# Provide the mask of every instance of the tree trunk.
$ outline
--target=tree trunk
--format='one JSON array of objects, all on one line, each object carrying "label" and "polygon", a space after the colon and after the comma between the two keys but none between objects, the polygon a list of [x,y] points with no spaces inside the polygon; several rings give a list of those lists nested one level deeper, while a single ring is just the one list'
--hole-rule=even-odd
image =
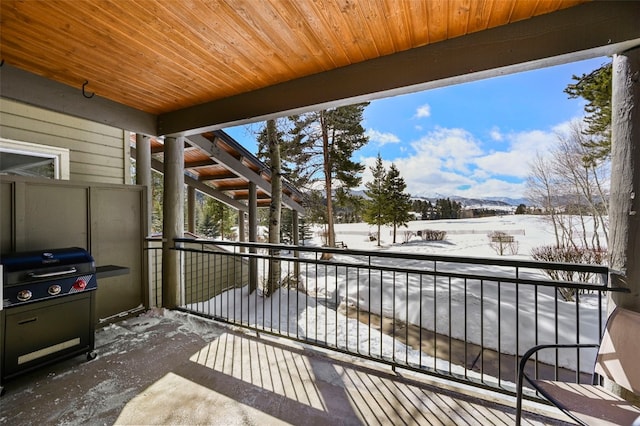
[{"label": "tree trunk", "polygon": [[[275,120],[267,120],[267,132],[269,147],[269,152],[271,168],[271,201],[269,211],[269,244],[280,244],[280,229],[282,194],[282,190],[280,146],[277,134]],[[272,258],[269,263],[269,269],[267,287],[264,295],[269,296],[275,292],[279,285],[281,272],[280,261]],[[279,257],[279,250],[271,249],[271,256],[275,257]]]},{"label": "tree trunk", "polygon": [[[325,178],[325,183],[327,203],[327,243],[329,247],[335,247],[335,238],[334,221],[332,197],[332,168],[328,130],[324,119],[324,115],[321,111],[320,120],[323,145],[323,166]],[[326,260],[330,259],[334,256],[330,253],[323,253],[321,259]]]}]

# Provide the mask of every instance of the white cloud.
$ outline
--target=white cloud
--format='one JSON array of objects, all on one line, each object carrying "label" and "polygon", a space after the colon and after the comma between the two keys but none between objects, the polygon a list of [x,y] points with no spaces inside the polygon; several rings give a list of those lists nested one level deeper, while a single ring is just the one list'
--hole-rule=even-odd
[{"label": "white cloud", "polygon": [[400,139],[394,134],[390,133],[384,133],[376,130],[370,129],[366,131],[366,136],[368,136],[370,141],[378,143],[379,146],[383,146],[390,143],[399,143]]},{"label": "white cloud", "polygon": [[416,156],[421,162],[426,163],[438,161],[440,166],[452,171],[470,173],[469,165],[473,162],[473,158],[481,154],[480,142],[475,139],[470,133],[463,129],[448,129],[439,127],[417,141],[411,143],[412,148],[416,151]]},{"label": "white cloud", "polygon": [[504,151],[495,151],[479,157],[475,159],[475,163],[480,169],[493,176],[498,175],[510,176],[522,179],[526,178],[529,174],[530,170],[529,164],[536,156],[538,152],[542,153],[549,152],[556,143],[558,139],[557,133],[538,130],[507,134],[505,137],[509,144]]},{"label": "white cloud", "polygon": [[[482,153],[478,143],[470,133],[462,129],[452,129],[438,128],[420,139],[410,144],[415,154],[405,158],[398,158],[391,161],[383,161],[384,166],[388,168],[393,161],[407,184],[407,192],[414,194],[439,192],[444,193],[452,193],[462,185],[472,185],[476,183],[470,176],[470,166],[474,157]],[[375,164],[375,156],[360,160],[367,166],[363,177],[363,183],[371,181],[370,167]]]},{"label": "white cloud", "polygon": [[491,179],[481,182],[477,182],[468,189],[455,191],[452,195],[456,195],[469,198],[482,198],[494,196],[499,196],[515,198],[521,198],[525,192],[525,183],[512,183],[496,179]]},{"label": "white cloud", "polygon": [[[466,130],[457,128],[437,128],[405,147],[411,155],[383,162],[388,169],[392,161],[400,171],[407,184],[407,191],[414,195],[444,194],[471,197],[506,196],[517,198],[523,196],[525,187],[524,181],[529,174],[529,165],[538,153],[550,152],[557,143],[559,133],[565,132],[570,123],[560,123],[548,131],[538,130],[508,133],[504,134],[495,128],[495,134],[490,135],[493,141],[500,139],[500,144],[493,143],[491,152],[485,149],[485,145]],[[369,167],[375,163],[375,157],[364,159],[368,167],[363,177],[363,182],[369,181],[371,177]],[[506,177],[503,181],[500,176]]]},{"label": "white cloud", "polygon": [[416,111],[415,118],[425,118],[430,117],[431,113],[431,109],[430,105],[426,104],[422,105],[423,106],[418,107]]},{"label": "white cloud", "polygon": [[493,127],[491,131],[490,132],[490,137],[495,141],[501,141],[504,139],[503,136],[498,127]]}]

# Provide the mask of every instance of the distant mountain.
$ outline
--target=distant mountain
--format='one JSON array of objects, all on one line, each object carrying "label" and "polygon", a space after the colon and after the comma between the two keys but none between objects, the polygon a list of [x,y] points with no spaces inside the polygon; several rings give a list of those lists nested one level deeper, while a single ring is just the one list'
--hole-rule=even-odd
[{"label": "distant mountain", "polygon": [[499,197],[488,197],[485,199],[490,200],[501,201],[506,203],[510,205],[517,206],[521,204],[528,206],[531,204],[530,200],[529,200],[525,198],[519,198]]},{"label": "distant mountain", "polygon": [[460,203],[465,207],[470,208],[502,208],[515,207],[521,204],[527,204],[526,199],[516,199],[505,197],[470,198],[455,196],[448,196],[439,194],[432,197],[416,196],[412,196],[412,199],[423,200],[427,200],[434,203],[439,199],[447,198]]},{"label": "distant mountain", "polygon": [[[440,194],[436,194],[427,196],[421,195],[412,195],[411,199],[420,200],[427,200],[433,203],[439,199],[444,199],[448,198],[452,200],[460,203],[465,207],[473,207],[477,208],[488,207],[516,207],[521,204],[527,205],[527,207],[530,203],[527,199],[523,198],[496,197],[476,198],[470,198]],[[360,196],[367,198],[363,190],[351,190],[352,195]]]}]

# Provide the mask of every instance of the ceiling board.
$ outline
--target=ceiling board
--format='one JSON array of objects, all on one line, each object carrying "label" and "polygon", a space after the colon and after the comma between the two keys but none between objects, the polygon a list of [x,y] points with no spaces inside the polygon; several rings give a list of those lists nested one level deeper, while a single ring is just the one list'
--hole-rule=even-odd
[{"label": "ceiling board", "polygon": [[107,99],[153,114],[159,114],[252,91],[261,88],[402,51],[576,5],[580,0],[515,1],[509,0],[357,1],[346,0],[174,1],[129,0],[93,1],[26,1],[2,0],[0,13],[2,28],[2,59],[13,66],[73,87],[79,87],[88,80],[87,90]]}]

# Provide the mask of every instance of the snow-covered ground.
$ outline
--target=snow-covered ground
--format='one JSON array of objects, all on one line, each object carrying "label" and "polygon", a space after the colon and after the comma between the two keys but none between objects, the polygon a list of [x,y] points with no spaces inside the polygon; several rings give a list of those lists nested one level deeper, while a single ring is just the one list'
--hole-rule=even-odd
[{"label": "snow-covered ground", "polygon": [[[429,272],[433,270],[488,276],[515,277],[515,268],[484,265],[432,262],[416,259],[383,257],[388,253],[440,255],[529,260],[532,248],[553,243],[554,239],[548,223],[540,216],[506,215],[499,217],[457,220],[419,221],[410,222],[408,228],[399,228],[396,245],[392,243],[391,228],[383,227],[380,247],[368,237],[378,229],[365,224],[336,224],[336,240],[345,242],[349,249],[377,251],[381,257],[366,261],[374,265],[373,272],[355,267],[333,266],[363,263],[363,258],[349,253],[337,254],[328,266],[310,264],[301,268],[302,281],[306,294],[293,290],[281,289],[268,299],[249,293],[246,288],[230,290],[207,302],[195,304],[189,307],[211,314],[233,318],[258,327],[272,328],[308,339],[315,339],[346,349],[368,355],[391,358],[411,364],[417,364],[463,374],[464,370],[427,356],[344,314],[346,309],[354,308],[389,317],[507,354],[521,354],[536,343],[575,342],[578,324],[581,343],[597,342],[599,312],[596,295],[581,295],[579,304],[563,301],[552,288],[515,284],[505,281],[436,277],[426,273],[397,273],[381,270],[389,267],[406,268]],[[488,235],[492,230],[513,234],[517,245],[517,253],[500,257],[490,245]],[[437,242],[424,241],[416,236],[403,243],[406,230],[416,233],[426,229],[447,231],[446,240]],[[576,351],[562,351],[557,361],[561,366],[574,367],[576,363]],[[581,352],[581,369],[588,372],[593,366],[594,351]],[[519,270],[517,276],[546,279],[540,270]],[[555,363],[555,352],[542,353],[540,360]],[[307,245],[321,246],[319,230]],[[303,259],[314,255],[306,252]]]}]

